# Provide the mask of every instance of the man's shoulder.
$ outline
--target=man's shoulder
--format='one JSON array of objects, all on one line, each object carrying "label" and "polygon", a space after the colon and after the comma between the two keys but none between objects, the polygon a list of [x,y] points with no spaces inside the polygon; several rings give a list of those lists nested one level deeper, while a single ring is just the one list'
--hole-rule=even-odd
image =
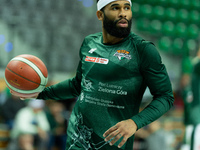
[{"label": "man's shoulder", "polygon": [[92,40],[98,38],[100,38],[102,36],[102,32],[98,32],[98,33],[91,34],[85,37],[84,41]]},{"label": "man's shoulder", "polygon": [[129,36],[129,38],[137,44],[143,44],[141,43],[145,44],[143,43],[148,43],[150,42],[145,40],[145,39],[138,35],[132,32],[131,32]]},{"label": "man's shoulder", "polygon": [[145,40],[140,36],[138,35],[133,32],[132,31],[129,35],[130,38],[137,40]]},{"label": "man's shoulder", "polygon": [[155,45],[151,42],[146,40],[140,36],[132,32],[131,32],[129,36],[130,40],[135,43],[136,46],[137,44],[137,47],[143,47],[149,44],[151,44]]}]

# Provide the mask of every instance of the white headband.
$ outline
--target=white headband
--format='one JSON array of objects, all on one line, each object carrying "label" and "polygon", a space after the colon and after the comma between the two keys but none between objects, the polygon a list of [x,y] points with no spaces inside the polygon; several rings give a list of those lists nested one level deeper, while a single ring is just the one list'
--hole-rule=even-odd
[{"label": "white headband", "polygon": [[[116,1],[118,0],[99,0],[99,2],[97,4],[97,10],[101,10],[103,7],[112,2]],[[127,0],[125,1],[129,1],[131,6],[132,6],[131,0]]]}]

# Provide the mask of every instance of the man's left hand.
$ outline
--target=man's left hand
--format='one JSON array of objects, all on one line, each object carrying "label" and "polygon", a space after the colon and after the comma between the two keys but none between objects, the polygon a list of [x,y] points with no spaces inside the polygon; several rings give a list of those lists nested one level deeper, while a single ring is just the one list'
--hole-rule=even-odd
[{"label": "man's left hand", "polygon": [[128,139],[129,138],[135,133],[137,129],[137,125],[135,123],[132,119],[127,119],[129,120],[125,120],[118,123],[114,126],[108,129],[103,135],[105,137],[105,141],[109,141],[111,146],[112,145],[115,144],[119,139],[123,138],[119,145],[118,144],[118,148],[121,148],[125,143]]}]

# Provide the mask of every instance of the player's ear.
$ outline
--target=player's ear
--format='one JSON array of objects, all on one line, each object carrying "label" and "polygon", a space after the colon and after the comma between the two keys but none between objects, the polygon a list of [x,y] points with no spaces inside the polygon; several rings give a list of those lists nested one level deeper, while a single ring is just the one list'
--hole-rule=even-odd
[{"label": "player's ear", "polygon": [[103,16],[104,16],[103,12],[99,10],[99,11],[96,12],[96,13],[98,20],[102,20],[101,21],[103,20]]}]

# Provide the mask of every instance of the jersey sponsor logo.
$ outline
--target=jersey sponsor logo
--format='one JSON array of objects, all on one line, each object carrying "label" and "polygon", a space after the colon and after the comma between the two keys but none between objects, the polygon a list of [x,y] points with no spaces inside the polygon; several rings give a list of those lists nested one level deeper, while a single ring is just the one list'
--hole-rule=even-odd
[{"label": "jersey sponsor logo", "polygon": [[105,58],[101,58],[95,57],[86,56],[85,61],[90,62],[98,63],[103,64],[108,64],[109,60]]},{"label": "jersey sponsor logo", "polygon": [[97,48],[93,48],[89,50],[89,54],[90,52],[92,54],[95,50],[96,52]]},{"label": "jersey sponsor logo", "polygon": [[113,56],[119,57],[117,58],[120,60],[121,60],[125,58],[129,60],[131,59],[131,56],[129,51],[123,50],[117,50],[117,51]]}]

